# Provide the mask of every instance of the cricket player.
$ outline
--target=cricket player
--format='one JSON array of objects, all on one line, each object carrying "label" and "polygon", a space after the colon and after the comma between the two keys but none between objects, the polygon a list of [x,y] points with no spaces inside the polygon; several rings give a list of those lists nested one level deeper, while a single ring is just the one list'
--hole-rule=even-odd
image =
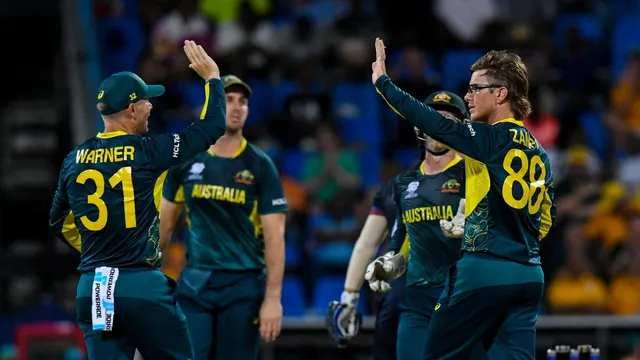
[{"label": "cricket player", "polygon": [[[386,274],[392,278],[397,276],[407,267],[407,279],[401,301],[397,340],[397,359],[402,360],[422,359],[427,333],[434,309],[442,293],[449,269],[460,257],[461,238],[464,226],[464,163],[460,155],[417,130],[418,137],[424,145],[425,156],[423,161],[416,167],[404,172],[397,177],[394,186],[394,196],[397,212],[396,220],[391,237],[389,252],[369,265],[365,277],[373,291],[388,291],[390,286],[385,280],[377,277],[377,267],[382,266],[388,261],[396,264],[394,271]],[[431,94],[425,102],[451,121],[462,123],[468,115],[463,99],[453,93],[442,91]],[[486,359],[486,352],[478,342],[471,359]],[[397,253],[405,238],[410,243],[409,256]]]},{"label": "cricket player", "polygon": [[89,359],[132,360],[136,347],[146,359],[194,359],[193,350],[184,315],[176,304],[174,292],[175,283],[159,270],[162,256],[159,244],[158,219],[162,184],[169,168],[204,151],[225,132],[225,105],[223,84],[220,79],[218,67],[202,48],[191,41],[185,41],[184,50],[190,62],[189,67],[197,72],[205,81],[206,100],[201,113],[201,119],[180,133],[145,137],[139,135],[148,131],[148,118],[152,108],[149,99],[165,92],[162,85],[148,85],[136,74],[125,72],[114,74],[103,81],[97,94],[97,107],[104,120],[105,130],[77,147],[64,159],[50,214],[50,228],[81,253],[79,269],[81,275],[77,289],[77,323],[84,332]]},{"label": "cricket player", "polygon": [[[468,359],[476,342],[482,341],[487,349],[493,343],[488,353],[490,359],[534,359],[537,312],[543,296],[543,275],[539,253],[539,241],[546,236],[554,221],[555,213],[552,170],[546,152],[539,143],[523,125],[522,120],[531,113],[531,106],[528,100],[528,80],[526,68],[517,55],[503,51],[489,51],[471,67],[472,74],[465,99],[469,105],[472,123],[457,123],[448,120],[434,109],[418,101],[394,85],[386,74],[384,42],[376,38],[376,60],[372,65],[372,80],[376,89],[392,109],[430,137],[465,155],[466,192],[465,227],[462,245],[462,258],[450,271],[447,285],[433,315],[426,340],[424,359]],[[393,263],[386,266],[393,269]]]},{"label": "cricket player", "polygon": [[260,337],[269,342],[275,340],[280,333],[282,316],[281,294],[284,269],[284,235],[287,206],[281,182],[276,167],[266,154],[243,137],[242,130],[248,115],[248,102],[253,90],[235,75],[223,76],[226,95],[226,132],[209,150],[170,170],[164,186],[160,226],[162,244],[168,243],[182,208],[186,207],[189,223],[190,236],[187,245],[187,264],[178,281],[178,301],[186,316],[197,360],[212,359],[258,359]]},{"label": "cricket player", "polygon": [[[331,336],[342,346],[359,333],[361,317],[357,312],[360,291],[362,286],[367,265],[372,262],[381,244],[388,235],[388,226],[395,222],[396,210],[393,200],[393,191],[394,179],[391,179],[374,195],[372,207],[354,247],[348,267],[344,288],[339,302],[335,301],[330,304],[327,312],[325,324]],[[398,323],[398,305],[403,292],[405,276],[401,276],[391,282],[392,290],[384,294],[378,306],[375,326],[373,356],[374,360],[396,360],[396,343]],[[408,255],[408,242],[405,242],[402,250]]]}]

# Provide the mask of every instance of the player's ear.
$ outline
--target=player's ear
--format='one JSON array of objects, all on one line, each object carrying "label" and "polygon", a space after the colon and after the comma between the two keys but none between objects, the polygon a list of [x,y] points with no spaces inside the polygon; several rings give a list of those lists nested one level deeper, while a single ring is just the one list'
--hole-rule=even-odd
[{"label": "player's ear", "polygon": [[508,96],[508,89],[505,87],[499,87],[501,88],[496,89],[496,102],[497,104],[501,104],[505,102]]}]

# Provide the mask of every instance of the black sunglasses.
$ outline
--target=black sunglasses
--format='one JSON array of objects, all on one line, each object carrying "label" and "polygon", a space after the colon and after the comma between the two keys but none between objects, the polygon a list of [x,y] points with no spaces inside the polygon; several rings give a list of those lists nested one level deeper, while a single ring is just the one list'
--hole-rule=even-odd
[{"label": "black sunglasses", "polygon": [[472,84],[468,86],[468,93],[474,94],[484,89],[497,88],[505,87],[504,85],[494,84]]}]

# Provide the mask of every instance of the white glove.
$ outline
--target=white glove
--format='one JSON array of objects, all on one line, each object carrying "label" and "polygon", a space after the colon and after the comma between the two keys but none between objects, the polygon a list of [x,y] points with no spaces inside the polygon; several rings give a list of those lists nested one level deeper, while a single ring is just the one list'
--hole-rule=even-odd
[{"label": "white glove", "polygon": [[377,292],[387,292],[392,288],[388,282],[399,277],[403,274],[406,269],[406,260],[402,254],[395,254],[392,250],[374,260],[373,262],[368,265],[365,275],[365,280],[367,280],[371,289]]},{"label": "white glove", "polygon": [[441,229],[446,236],[450,238],[460,238],[463,236],[465,224],[465,200],[464,198],[460,200],[458,209],[456,215],[449,221],[444,219],[440,220],[440,225]]},{"label": "white glove", "polygon": [[359,292],[349,292],[343,291],[341,295],[340,301],[340,305],[342,305],[343,309],[337,317],[337,321],[340,326],[345,331],[345,335],[347,338],[355,336],[354,331],[352,324],[355,322],[356,310],[359,300]]}]

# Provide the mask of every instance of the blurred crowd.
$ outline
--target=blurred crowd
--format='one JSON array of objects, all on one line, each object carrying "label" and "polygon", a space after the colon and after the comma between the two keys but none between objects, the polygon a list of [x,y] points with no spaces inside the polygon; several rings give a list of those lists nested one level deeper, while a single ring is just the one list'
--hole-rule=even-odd
[{"label": "blurred crowd", "polygon": [[[470,65],[486,49],[507,49],[517,52],[528,66],[534,112],[524,123],[550,154],[555,177],[557,224],[541,245],[547,283],[545,314],[640,314],[640,40],[640,4],[635,0],[517,0],[427,0],[398,3],[388,0],[96,0],[95,12],[104,76],[122,70],[136,71],[146,82],[166,84],[167,93],[154,102],[150,125],[152,133],[180,130],[198,116],[204,96],[201,83],[187,66],[181,45],[185,38],[201,43],[219,64],[223,74],[235,74],[254,87],[244,136],[265,150],[278,165],[290,207],[287,235],[287,277],[284,303],[286,316],[321,315],[329,300],[339,296],[346,267],[353,244],[368,213],[372,195],[381,183],[418,161],[419,153],[411,126],[397,118],[374,93],[370,83],[370,65],[373,58],[373,38],[383,36],[388,47],[388,71],[398,86],[420,99],[441,88],[465,95]],[[188,240],[187,231],[178,231],[170,248],[165,252],[164,271],[176,278],[185,264],[183,242]],[[72,309],[74,274],[67,279],[62,304]],[[374,313],[376,296],[370,294],[368,314]]]}]

